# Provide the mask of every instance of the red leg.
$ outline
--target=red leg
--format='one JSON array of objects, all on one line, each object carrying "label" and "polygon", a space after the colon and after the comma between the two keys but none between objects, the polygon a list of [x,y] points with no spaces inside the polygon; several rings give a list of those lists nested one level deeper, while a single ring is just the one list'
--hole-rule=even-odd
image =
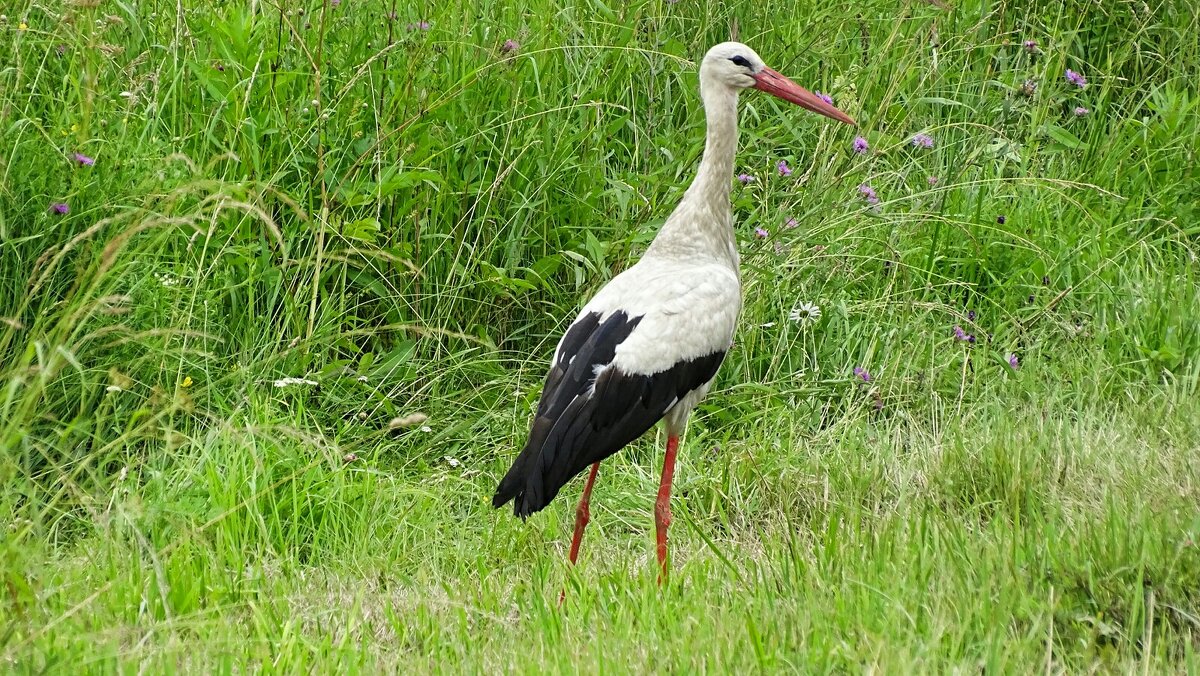
[{"label": "red leg", "polygon": [[569,559],[573,566],[576,562],[584,530],[590,519],[590,496],[599,467],[599,462],[593,464],[576,511],[575,529],[570,550]]},{"label": "red leg", "polygon": [[[590,519],[590,496],[599,467],[599,462],[592,465],[585,487],[576,511],[575,529],[569,554],[569,559],[572,565],[576,564],[584,530]],[[558,603],[561,606],[565,599],[565,587],[560,592]]]},{"label": "red leg", "polygon": [[673,435],[668,438],[660,487],[655,505],[656,528],[657,534],[657,555],[660,566],[659,583],[662,584],[667,579],[667,529],[671,522],[671,515],[669,502],[679,438]]}]

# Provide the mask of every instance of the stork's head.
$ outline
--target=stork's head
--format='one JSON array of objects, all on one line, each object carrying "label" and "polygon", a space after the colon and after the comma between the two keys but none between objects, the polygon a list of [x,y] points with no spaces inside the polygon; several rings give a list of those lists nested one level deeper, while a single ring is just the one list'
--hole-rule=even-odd
[{"label": "stork's head", "polygon": [[705,56],[700,67],[701,82],[723,85],[734,91],[750,88],[758,89],[817,113],[854,126],[854,120],[830,104],[768,67],[753,49],[739,42],[725,42],[712,47]]}]

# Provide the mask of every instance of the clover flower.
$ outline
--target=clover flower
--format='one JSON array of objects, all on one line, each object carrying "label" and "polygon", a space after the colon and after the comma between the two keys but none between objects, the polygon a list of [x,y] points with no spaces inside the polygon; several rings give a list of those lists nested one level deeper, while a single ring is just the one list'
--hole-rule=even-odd
[{"label": "clover flower", "polygon": [[869,186],[865,184],[861,184],[858,188],[860,195],[865,199],[868,204],[874,205],[878,205],[880,201],[875,191]]}]

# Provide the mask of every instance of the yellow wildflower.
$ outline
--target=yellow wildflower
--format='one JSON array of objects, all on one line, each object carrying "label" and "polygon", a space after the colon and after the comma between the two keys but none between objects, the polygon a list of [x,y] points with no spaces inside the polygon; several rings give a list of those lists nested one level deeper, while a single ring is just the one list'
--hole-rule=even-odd
[{"label": "yellow wildflower", "polygon": [[182,380],[181,386],[185,388],[192,386],[194,382],[191,376],[187,376]]}]

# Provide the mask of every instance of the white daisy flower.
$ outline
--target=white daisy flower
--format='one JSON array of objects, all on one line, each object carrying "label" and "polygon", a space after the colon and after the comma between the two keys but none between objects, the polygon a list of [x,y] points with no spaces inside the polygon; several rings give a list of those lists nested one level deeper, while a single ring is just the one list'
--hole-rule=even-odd
[{"label": "white daisy flower", "polygon": [[821,317],[821,309],[817,304],[805,302],[792,309],[789,314],[789,320],[805,325],[815,323]]}]

